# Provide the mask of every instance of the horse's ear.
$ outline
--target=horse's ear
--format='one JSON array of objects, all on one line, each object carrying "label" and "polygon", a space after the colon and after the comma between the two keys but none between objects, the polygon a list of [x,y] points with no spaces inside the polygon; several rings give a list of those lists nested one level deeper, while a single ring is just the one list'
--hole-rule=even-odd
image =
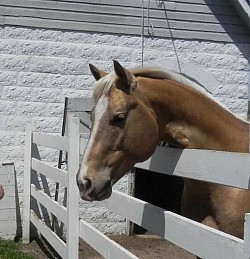
[{"label": "horse's ear", "polygon": [[92,74],[97,81],[101,78],[107,75],[107,73],[103,71],[98,69],[98,68],[91,64],[89,64],[89,67]]},{"label": "horse's ear", "polygon": [[113,59],[114,65],[114,69],[116,74],[126,85],[131,86],[133,81],[134,81],[134,76],[131,72],[126,69],[121,65],[120,64],[118,61],[114,60]]}]

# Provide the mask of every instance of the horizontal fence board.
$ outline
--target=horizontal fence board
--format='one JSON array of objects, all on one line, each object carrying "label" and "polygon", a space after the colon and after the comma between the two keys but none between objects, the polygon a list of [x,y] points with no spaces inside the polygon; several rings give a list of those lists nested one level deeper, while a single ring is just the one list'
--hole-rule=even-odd
[{"label": "horizontal fence board", "polygon": [[[45,2],[39,1],[31,2],[27,8],[20,2],[17,4],[10,5],[9,1],[6,3],[0,3],[4,6],[0,9],[0,15],[11,16],[17,16],[32,17],[49,18],[66,20],[85,21],[103,22],[107,22],[107,19],[111,20],[111,23],[116,23],[115,16],[127,18],[127,23],[135,25],[133,18],[142,18],[142,13],[141,8],[125,8],[99,5],[99,6],[87,4],[69,4],[59,3],[55,4],[51,2]],[[156,19],[162,22],[169,20],[194,21],[198,21],[204,24],[209,23],[216,23],[237,24],[242,25],[242,21],[235,15],[222,14],[216,15],[204,13],[188,12],[183,12],[175,8],[173,4],[169,6],[164,6],[164,8],[150,9],[149,16],[150,19]],[[145,9],[144,18],[147,19],[147,13]]]},{"label": "horizontal fence board", "polygon": [[[7,221],[0,221],[0,233],[1,239],[11,240],[15,240],[17,232],[17,220],[14,221],[14,222],[10,220],[11,221],[5,220]],[[5,257],[0,257],[3,258]],[[10,259],[10,257],[8,258],[9,259]],[[3,249],[2,247],[1,249]],[[12,259],[13,257],[11,258]]]},{"label": "horizontal fence board", "polygon": [[33,132],[32,139],[33,143],[55,149],[59,150],[68,151],[68,138],[66,137],[55,135],[51,135],[43,133]]},{"label": "horizontal fence board", "polygon": [[62,258],[66,258],[67,253],[66,248],[66,244],[51,230],[39,219],[38,219],[36,215],[32,210],[31,213],[31,221],[32,223],[44,237],[57,252]]},{"label": "horizontal fence board", "polygon": [[[87,134],[81,134],[80,147],[80,156],[83,156],[83,154],[86,148],[88,142],[88,138],[86,138]],[[80,163],[82,162],[81,160]]]},{"label": "horizontal fence board", "polygon": [[[101,13],[108,9],[110,6],[111,10],[119,10],[112,8],[127,9],[133,9],[137,10],[142,9],[142,5],[140,1],[129,0],[125,1],[113,1],[115,0],[107,1],[92,0],[90,1],[61,1],[39,0],[40,1],[34,0],[18,0],[20,1],[12,0],[1,0],[0,5],[5,6],[17,7],[36,8],[52,9],[56,10],[86,11],[97,12],[97,9]],[[173,9],[175,6],[175,1],[169,1],[164,3],[163,8]],[[157,9],[161,8],[161,5],[158,5],[155,1],[151,1],[150,5],[150,9]],[[145,1],[145,8],[147,5],[147,1]]]},{"label": "horizontal fence board", "polygon": [[[97,4],[98,5],[103,4],[107,5],[123,6],[140,7],[141,5],[141,1],[129,0],[124,1],[120,0],[115,0],[117,1],[111,0],[101,0],[103,1],[97,0],[91,0],[92,5],[93,4]],[[169,1],[163,0],[165,1],[160,1],[164,3],[171,2],[189,3],[204,4],[223,5],[228,6],[227,1],[221,0],[185,0]],[[60,2],[66,2],[73,3],[71,2],[89,3],[90,1],[88,0],[60,0]],[[157,3],[157,1],[151,1],[152,6],[153,5],[158,5],[162,3]],[[146,6],[148,5],[148,0],[144,0],[145,7]],[[55,1],[53,0],[47,0],[50,1]]]},{"label": "horizontal fence board", "polygon": [[3,221],[16,221],[16,208],[2,208],[4,209],[0,209],[0,219],[1,223]]},{"label": "horizontal fence board", "polygon": [[[141,9],[142,7],[141,1],[136,1],[132,0],[128,1],[113,1],[115,0],[107,1],[92,0],[90,1],[57,1],[39,0],[41,1],[29,0],[18,0],[20,1],[12,0],[1,0],[1,5],[6,6],[17,7],[15,6],[31,8],[29,7],[37,8],[41,8],[59,10],[89,11],[90,10],[96,12],[96,9],[99,9],[101,14],[103,10],[104,12],[104,8],[109,7],[113,8],[117,7],[121,9],[126,9],[130,8],[137,9]],[[169,10],[176,9],[176,3],[177,3],[183,6],[187,5],[195,7],[196,5],[203,6],[209,5],[209,6],[222,9],[227,10],[227,8],[231,8],[231,4],[228,4],[227,1],[219,0],[221,1],[213,1],[197,0],[193,1],[187,0],[181,1],[167,1],[159,3],[156,1],[150,1],[150,10],[161,9]],[[144,1],[144,8],[147,9],[148,1]]]},{"label": "horizontal fence board", "polygon": [[[67,21],[55,20],[43,19],[24,17],[1,17],[0,15],[0,24],[5,25],[13,25],[30,26],[32,23],[32,27],[58,29],[62,29],[82,31],[87,31],[107,33],[119,33],[133,35],[140,35],[141,29],[142,28],[131,26],[123,26],[123,27],[116,25],[110,24],[101,24],[87,23]],[[167,35],[170,36],[170,34]]]},{"label": "horizontal fence board", "polygon": [[114,241],[112,240],[102,233],[88,223],[82,220],[80,220],[80,237],[91,246],[100,254],[106,259],[112,259],[116,258],[123,259],[139,259],[138,257],[134,255],[130,252]]},{"label": "horizontal fence board", "polygon": [[67,172],[55,167],[53,167],[37,159],[33,158],[31,163],[32,165],[32,169],[45,176],[59,183],[63,186],[68,187],[68,174]]},{"label": "horizontal fence board", "polygon": [[220,14],[235,15],[235,10],[230,6],[213,6],[197,4],[188,4],[176,2],[176,7],[175,5],[176,10],[184,12],[197,13],[211,14],[216,15]]},{"label": "horizontal fence board", "polygon": [[249,258],[244,252],[244,244],[243,240],[237,238],[191,220],[171,212],[167,211],[148,203],[125,194],[115,191],[114,190],[110,199],[100,202],[101,206],[104,206],[116,213],[125,217],[135,223],[187,250],[203,258],[211,258],[222,259],[226,258],[237,259]]},{"label": "horizontal fence board", "polygon": [[4,190],[5,194],[4,198],[5,197],[17,197],[17,192],[16,188],[17,188],[15,183],[11,184],[5,184],[3,183],[7,181],[2,181],[1,178],[2,178],[1,171],[0,172],[0,184],[3,185]]},{"label": "horizontal fence board", "polygon": [[68,105],[67,109],[68,111],[81,112],[86,112],[91,111],[94,105],[94,99],[92,98],[69,98],[68,101]]},{"label": "horizontal fence board", "polygon": [[11,186],[14,193],[15,188],[14,185],[15,187],[15,182],[14,175],[10,174],[5,174],[4,172],[2,173],[1,167],[0,169],[0,182],[4,187],[9,186]]},{"label": "horizontal fence board", "polygon": [[[140,35],[142,22],[142,10],[140,1],[94,1],[48,1],[22,0],[18,1],[12,0],[2,0],[0,6],[0,24],[7,25],[13,25],[30,26],[42,28],[75,30],[105,33],[112,33],[134,35]],[[150,1],[149,22],[153,24],[155,37],[169,37],[189,39],[211,40],[215,41],[248,43],[250,39],[249,32],[243,24],[234,8],[223,0],[218,3],[215,1],[184,1],[166,1],[162,2]],[[145,29],[144,34],[148,36],[147,23],[147,1],[145,1],[144,18]]]},{"label": "horizontal fence board", "polygon": [[16,209],[16,197],[14,196],[9,196],[5,195],[3,199],[0,202],[0,210],[5,209]]},{"label": "horizontal fence board", "polygon": [[[13,17],[0,17],[0,25],[11,25],[30,26],[31,23],[33,27],[39,28],[62,29],[66,29],[70,30],[95,32],[106,33],[112,33],[132,35],[141,35],[141,27],[129,26],[125,26],[110,24],[102,24],[86,23],[67,21],[55,20],[41,19],[35,18]],[[190,31],[182,30],[176,30],[172,29],[171,32],[167,29],[162,29],[154,28],[154,36],[157,37],[167,38],[172,37],[180,39],[204,40],[208,40],[224,42],[228,42],[249,43],[250,39],[250,36],[246,35],[238,34],[232,34],[218,33]],[[145,35],[147,35],[147,28],[145,28]]]},{"label": "horizontal fence board", "polygon": [[186,3],[201,4],[217,5],[227,6],[231,6],[231,5],[230,1],[220,0],[177,0],[174,2],[182,3]]},{"label": "horizontal fence board", "polygon": [[[195,31],[181,30],[171,29],[171,33],[172,37],[177,38],[183,39],[204,40],[209,40],[227,42],[232,42],[249,43],[250,39],[250,35],[245,35],[234,33],[229,34],[221,33],[216,33],[199,31]],[[155,27],[154,32],[154,36],[159,37],[169,37],[169,30],[160,29]]]},{"label": "horizontal fence board", "polygon": [[[7,7],[0,8],[0,15],[23,17],[39,18],[44,19],[50,19],[54,20],[55,18],[58,20],[67,21],[88,22],[97,24],[98,23],[104,23],[120,25],[129,25],[133,24],[135,26],[140,27],[142,23],[140,13],[137,18],[133,13],[124,13],[124,11],[119,9],[119,12],[114,14],[106,14],[90,13],[80,12],[76,13],[76,12],[55,11],[47,10],[31,9]],[[235,33],[250,34],[242,25],[234,25],[224,24],[223,26],[219,23],[212,23],[204,22],[204,18],[202,19],[201,15],[198,14],[201,19],[200,21],[184,21],[185,17],[185,13],[179,15],[180,21],[173,20],[168,16],[167,20],[165,12],[157,12],[157,15],[161,13],[164,17],[161,19],[152,17],[152,10],[150,15],[150,23],[152,23],[155,28],[176,29],[188,30],[218,32],[228,33],[232,32]],[[110,12],[110,7],[107,7]]]},{"label": "horizontal fence board", "polygon": [[235,16],[219,15],[215,16],[210,14],[194,13],[183,12],[177,11],[168,11],[167,13],[163,11],[158,11],[158,13],[162,17],[155,17],[150,13],[150,23],[152,18],[161,18],[164,22],[168,22],[168,20],[177,20],[195,22],[201,22],[205,25],[206,23],[217,24],[222,24],[223,26],[227,24],[228,26],[236,24],[237,25],[241,25],[242,27],[242,22],[239,17]]},{"label": "horizontal fence board", "polygon": [[33,183],[31,186],[31,195],[40,203],[45,207],[54,215],[59,219],[65,224],[67,224],[67,209],[59,204],[59,203],[53,200],[46,194],[42,191],[37,189]]},{"label": "horizontal fence board", "polygon": [[204,181],[217,183],[245,189],[250,189],[249,182],[250,184],[250,155],[246,154],[230,152],[225,152],[209,150],[179,149],[171,148],[158,147],[152,156],[152,157],[145,162],[136,164],[136,167],[161,173],[195,179]]}]

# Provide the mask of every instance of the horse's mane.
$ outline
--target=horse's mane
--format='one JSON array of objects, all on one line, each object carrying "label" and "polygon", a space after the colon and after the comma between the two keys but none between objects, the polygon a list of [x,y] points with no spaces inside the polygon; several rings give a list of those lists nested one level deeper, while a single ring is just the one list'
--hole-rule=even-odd
[{"label": "horse's mane", "polygon": [[[219,105],[229,112],[230,113],[235,117],[238,117],[230,111],[226,106],[219,102],[215,100],[215,99],[209,91],[201,84],[196,80],[182,73],[178,73],[170,70],[164,70],[153,68],[137,68],[135,69],[130,69],[129,71],[136,77],[143,77],[157,79],[167,80],[171,80],[182,84],[188,87],[190,87],[202,93],[209,98],[213,100]],[[108,94],[110,90],[114,88],[118,79],[118,78],[114,72],[112,72],[103,77],[95,83],[94,90],[94,98],[97,99],[102,95]]]},{"label": "horse's mane", "polygon": [[[204,86],[194,79],[184,74],[175,72],[168,70],[164,70],[153,68],[137,68],[139,69],[134,69],[128,70],[136,77],[143,77],[157,79],[167,80],[171,80],[177,82],[195,89],[201,92],[211,98],[213,97],[210,93]],[[97,100],[102,94],[107,94],[115,85],[118,79],[118,78],[114,72],[105,76],[96,82],[94,88],[94,96]]]},{"label": "horse's mane", "polygon": [[210,92],[201,84],[196,80],[182,73],[178,73],[170,70],[162,70],[154,68],[140,68],[138,69],[134,69],[130,70],[136,77],[139,76],[150,78],[159,79],[165,79],[174,81],[190,87],[202,92],[205,94],[210,94]]},{"label": "horse's mane", "polygon": [[205,86],[204,86],[195,79],[186,75],[182,73],[175,72],[170,70],[164,70],[152,68],[138,68],[140,69],[135,69],[129,70],[136,76],[134,77],[140,76],[150,78],[171,80],[192,88],[202,93],[209,98],[213,100],[222,107],[233,115],[235,116],[226,106],[219,102],[215,100],[215,99],[211,93],[207,90]]}]

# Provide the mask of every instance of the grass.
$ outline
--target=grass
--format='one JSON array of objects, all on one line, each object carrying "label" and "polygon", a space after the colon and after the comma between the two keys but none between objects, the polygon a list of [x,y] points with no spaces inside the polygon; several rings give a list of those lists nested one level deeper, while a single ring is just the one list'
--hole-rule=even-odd
[{"label": "grass", "polygon": [[22,247],[22,244],[17,242],[4,240],[0,240],[0,258],[3,259],[35,259],[34,257],[27,255],[21,251]]}]

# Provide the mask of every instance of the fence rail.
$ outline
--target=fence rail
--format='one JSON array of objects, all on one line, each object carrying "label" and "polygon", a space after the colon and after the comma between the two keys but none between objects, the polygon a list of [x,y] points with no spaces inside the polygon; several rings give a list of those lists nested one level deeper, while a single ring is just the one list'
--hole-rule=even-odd
[{"label": "fence rail", "polygon": [[181,149],[158,147],[151,158],[144,162],[136,165],[136,167],[160,173],[194,179],[209,182],[221,184],[244,189],[250,189],[250,155],[245,153],[238,153],[208,150]]},{"label": "fence rail", "polygon": [[33,140],[32,138],[33,143],[37,144],[38,145],[44,146],[55,149],[60,150],[68,151],[68,145],[69,147],[68,138],[66,137],[56,135],[52,135],[43,133],[33,132],[32,136]]},{"label": "fence rail", "polygon": [[54,167],[50,166],[50,165],[39,160],[34,158],[32,158],[31,165],[32,169],[55,181],[61,183],[62,186],[68,187],[68,173],[61,169]]},{"label": "fence rail", "polygon": [[68,251],[66,244],[43,222],[39,219],[37,218],[36,214],[32,211],[31,210],[30,219],[30,220],[32,223],[36,228],[42,234],[50,244],[57,252],[62,258],[67,258],[71,259],[68,257],[67,256],[67,249]]},{"label": "fence rail", "polygon": [[[137,257],[107,237],[85,221],[79,219],[79,213],[78,209],[79,199],[78,189],[76,185],[75,176],[79,166],[79,158],[87,143],[86,134],[80,134],[79,129],[80,120],[73,111],[68,116],[68,137],[61,137],[38,133],[32,133],[29,127],[26,137],[25,170],[24,217],[23,230],[24,240],[29,241],[30,237],[30,221],[34,224],[37,229],[49,242],[63,258],[78,258],[79,237],[96,249],[105,258],[137,259]],[[120,192],[114,191],[110,199],[100,202],[100,204],[139,225],[201,257],[208,258],[221,258],[244,259],[250,257],[250,214],[246,214],[244,241],[186,218]],[[191,150],[169,149],[158,147],[150,159],[135,166],[156,172],[223,184],[249,190],[250,175],[249,171],[250,165],[250,155],[246,154],[201,150]],[[54,180],[67,187],[67,208],[61,206],[36,186],[32,181],[32,169]],[[32,147],[38,144],[68,152],[68,167],[66,171],[52,167],[33,156]],[[60,220],[65,223],[67,230],[65,243],[31,210],[30,196],[32,196]]]},{"label": "fence rail", "polygon": [[115,191],[114,190],[112,196],[107,200],[101,202],[101,205],[124,217],[156,234],[197,255],[206,258],[224,258],[239,259],[248,258],[244,253],[244,242],[240,239],[217,230],[199,223],[158,207],[146,202],[122,193]]},{"label": "fence rail", "polygon": [[105,258],[108,259],[112,259],[116,258],[123,259],[138,259],[138,257],[137,257],[118,244],[114,241],[110,239],[105,235],[92,226],[84,220],[80,220],[80,237],[91,246],[100,254]]}]

